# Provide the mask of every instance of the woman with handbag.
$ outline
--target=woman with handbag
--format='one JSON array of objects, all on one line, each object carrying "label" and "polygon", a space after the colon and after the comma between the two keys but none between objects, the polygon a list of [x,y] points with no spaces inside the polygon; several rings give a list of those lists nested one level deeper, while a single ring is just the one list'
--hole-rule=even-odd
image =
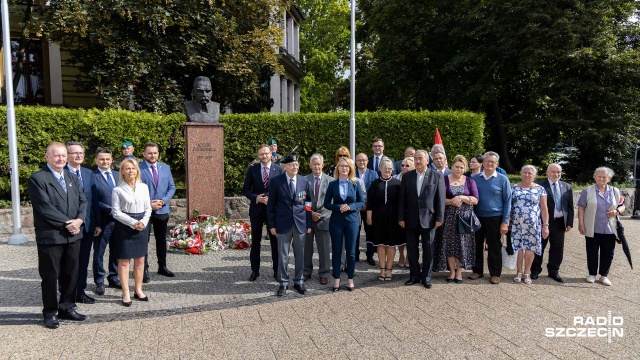
[{"label": "woman with handbag", "polygon": [[475,241],[473,231],[459,232],[457,228],[458,217],[470,225],[475,217],[472,207],[478,203],[478,192],[475,182],[471,177],[463,175],[467,167],[467,159],[461,155],[455,155],[451,167],[452,173],[444,177],[446,190],[445,211],[444,223],[440,231],[436,231],[435,248],[434,271],[443,271],[448,268],[450,272],[446,282],[462,283],[462,271],[471,269],[475,262]]},{"label": "woman with handbag", "polygon": [[613,170],[607,167],[600,167],[595,170],[593,177],[596,183],[582,190],[578,203],[579,234],[585,235],[587,258],[588,274],[586,281],[593,284],[596,280],[596,274],[600,274],[600,282],[606,286],[611,286],[611,281],[607,278],[614,254],[616,240],[618,237],[616,225],[617,216],[625,211],[624,200],[618,189],[608,184],[614,174]]},{"label": "woman with handbag", "polygon": [[542,246],[541,239],[549,237],[549,216],[547,208],[546,191],[542,186],[534,182],[538,170],[533,165],[524,165],[520,173],[522,181],[512,186],[511,227],[511,240],[514,250],[517,254],[517,274],[513,281],[517,283],[523,282],[527,285],[533,283],[530,277],[532,264],[536,254],[541,256]]}]

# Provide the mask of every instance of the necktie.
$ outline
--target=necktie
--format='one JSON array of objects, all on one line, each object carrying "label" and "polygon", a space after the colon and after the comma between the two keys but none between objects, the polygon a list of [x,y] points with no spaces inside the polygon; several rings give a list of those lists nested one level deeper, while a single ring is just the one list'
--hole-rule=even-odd
[{"label": "necktie", "polygon": [[554,183],[552,188],[553,192],[555,207],[556,210],[558,211],[562,211],[561,201],[559,193],[558,182]]},{"label": "necktie", "polygon": [[294,180],[292,179],[290,179],[290,191],[292,198],[295,197],[295,189]]},{"label": "necktie", "polygon": [[269,178],[267,168],[263,166],[262,168],[263,170],[262,176],[264,188],[267,189],[268,183]]},{"label": "necktie", "polygon": [[59,184],[60,184],[66,194],[67,190],[66,183],[64,177],[60,176],[58,179]]},{"label": "necktie", "polygon": [[374,171],[378,171],[379,163],[379,159],[378,157],[374,157]]},{"label": "necktie", "polygon": [[77,179],[79,184],[82,189],[84,189],[84,187],[83,180],[81,176],[81,172],[82,171],[78,170],[76,172]]},{"label": "necktie", "polygon": [[157,188],[158,184],[158,174],[156,170],[155,165],[151,165],[151,168],[154,181],[154,184]]},{"label": "necktie", "polygon": [[105,172],[105,174],[107,181],[109,185],[112,189],[116,186],[115,185],[114,183],[110,172]]},{"label": "necktie", "polygon": [[316,204],[316,208],[317,208],[317,204],[319,193],[320,180],[319,177],[315,177],[315,178],[314,195],[315,193],[314,200],[315,200],[314,203]]}]

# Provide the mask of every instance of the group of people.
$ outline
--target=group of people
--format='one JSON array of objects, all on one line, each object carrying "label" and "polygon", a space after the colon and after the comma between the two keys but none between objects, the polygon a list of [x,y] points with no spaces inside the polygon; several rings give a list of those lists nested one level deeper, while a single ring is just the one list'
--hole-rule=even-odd
[{"label": "group of people", "polygon": [[[249,167],[242,192],[251,201],[250,214],[252,237],[250,282],[260,277],[260,247],[263,229],[266,224],[271,244],[274,277],[279,283],[277,296],[285,295],[291,282],[298,293],[306,294],[304,283],[312,278],[314,242],[319,259],[317,274],[320,284],[328,284],[330,273],[333,277],[333,291],[340,291],[341,271],[347,274],[346,290],[354,290],[355,263],[360,257],[360,230],[364,228],[367,245],[365,251],[367,263],[376,265],[373,255],[377,253],[380,281],[392,281],[396,252],[400,252],[397,266],[410,268],[407,285],[420,284],[431,289],[433,271],[449,271],[446,283],[463,283],[463,271],[471,271],[467,278],[474,281],[484,277],[484,253],[486,249],[490,284],[500,284],[502,272],[502,246],[509,243],[517,255],[516,283],[530,284],[541,275],[544,249],[549,245],[548,276],[559,283],[565,282],[559,273],[563,255],[565,234],[573,228],[574,207],[572,186],[561,180],[562,169],[559,164],[549,164],[544,181],[535,182],[538,169],[532,165],[522,166],[521,181],[512,185],[499,164],[499,155],[493,151],[472,156],[469,162],[463,155],[456,155],[449,164],[442,145],[434,145],[430,152],[407,147],[403,160],[397,161],[383,154],[385,142],[379,138],[372,141],[373,155],[357,154],[353,162],[348,148],[339,146],[328,172],[324,174],[325,162],[322,154],[313,154],[310,159],[311,175],[299,176],[299,161],[295,154],[281,159],[282,168],[272,161],[272,151],[266,143],[258,147],[258,161]],[[617,237],[615,219],[624,209],[624,201],[618,189],[608,185],[614,173],[610,168],[600,167],[593,173],[596,184],[583,190],[578,203],[579,232],[586,236],[588,282],[594,282],[599,273],[602,285],[612,285],[608,276]],[[290,245],[294,247],[295,273],[292,281],[287,270]]]},{"label": "group of people", "polygon": [[[96,150],[94,161],[97,167],[94,171],[84,167],[85,149],[81,142],[69,141],[66,145],[58,142],[49,143],[45,155],[47,165],[30,176],[28,183],[28,192],[32,202],[36,240],[38,251],[38,268],[42,283],[44,326],[54,329],[59,327],[59,319],[79,321],[85,320],[86,316],[77,311],[76,303],[93,304],[97,300],[87,294],[88,268],[93,247],[93,272],[96,295],[105,295],[105,277],[109,287],[122,289],[122,306],[131,306],[132,302],[129,287],[129,273],[130,259],[134,259],[134,298],[141,301],[150,301],[144,293],[141,285],[150,281],[147,258],[150,227],[153,227],[158,261],[158,274],[169,277],[176,275],[168,269],[166,261],[167,254],[166,241],[169,216],[169,201],[175,193],[175,186],[169,165],[159,162],[159,145],[153,142],[145,143],[142,154],[145,160],[139,161],[133,156],[134,148],[132,142],[126,141],[121,145],[122,158],[114,160],[110,148],[101,147]],[[104,268],[104,256],[109,245],[108,274]]]}]

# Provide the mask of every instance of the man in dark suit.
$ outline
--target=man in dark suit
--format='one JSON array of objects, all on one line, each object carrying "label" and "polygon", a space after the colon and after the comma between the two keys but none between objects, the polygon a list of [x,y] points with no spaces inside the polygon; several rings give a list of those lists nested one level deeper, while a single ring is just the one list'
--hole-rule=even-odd
[{"label": "man in dark suit", "polygon": [[446,155],[443,149],[435,148],[431,154],[435,168],[435,171],[439,172],[446,176],[453,172],[445,165],[447,164]]},{"label": "man in dark suit", "polygon": [[314,237],[316,242],[319,259],[319,265],[318,274],[320,284],[325,285],[328,283],[328,278],[330,273],[331,239],[329,229],[329,219],[331,215],[331,211],[324,207],[324,198],[328,185],[335,178],[322,173],[324,157],[320,154],[313,154],[310,159],[310,166],[312,173],[306,176],[312,190],[311,195],[312,211],[311,213],[313,224],[311,233],[306,234],[304,249],[304,281],[306,281],[311,277],[313,270]]},{"label": "man in dark suit", "polygon": [[[114,219],[112,215],[112,191],[119,181],[119,172],[111,169],[113,159],[111,150],[108,148],[97,148],[94,160],[98,168],[93,171],[93,183],[92,194],[94,207],[94,212],[96,215],[96,225],[94,233],[94,246],[93,269],[94,281],[96,285],[95,292],[98,295],[104,295],[105,291],[104,282],[105,274],[110,288],[122,289],[118,276],[117,267],[117,248],[115,242],[110,241],[114,225]],[[103,265],[105,252],[108,244],[109,248],[108,267],[109,272],[107,276]]]},{"label": "man in dark suit", "polygon": [[[384,148],[384,142],[382,138],[377,138],[372,141],[372,150],[374,154],[368,158],[368,163],[367,168],[373,170],[380,176],[379,166],[380,162],[385,155],[383,154]],[[389,157],[392,162],[395,160]]]},{"label": "man in dark suit", "polygon": [[[415,169],[404,174],[401,184],[399,200],[398,220],[401,227],[406,230],[407,254],[410,266],[410,278],[404,285],[412,285],[420,281],[427,289],[431,288],[431,279],[434,250],[434,236],[436,228],[440,227],[444,220],[445,198],[445,188],[443,175],[438,172],[428,169],[428,153],[424,150],[417,150],[414,156]],[[422,259],[422,269],[420,269],[418,257],[420,239],[422,243],[423,254]]]},{"label": "man in dark suit", "polygon": [[269,196],[267,206],[267,221],[269,230],[272,235],[277,237],[277,243],[279,251],[278,264],[278,280],[280,285],[277,291],[277,296],[285,296],[290,278],[287,270],[290,247],[293,241],[295,264],[294,288],[301,294],[305,294],[306,290],[303,283],[304,254],[305,234],[310,234],[312,230],[312,217],[311,212],[306,210],[306,201],[311,211],[311,189],[308,181],[302,176],[298,174],[299,164],[297,155],[288,155],[280,162],[284,165],[285,173],[273,178],[269,186]]},{"label": "man in dark suit", "polygon": [[[171,171],[168,165],[158,161],[159,155],[159,147],[157,143],[149,142],[144,145],[143,156],[146,160],[139,163],[141,175],[141,181],[148,186],[150,195],[152,212],[149,223],[153,228],[156,245],[156,250],[158,265],[158,274],[169,277],[173,277],[176,275],[168,269],[166,261],[167,255],[167,226],[170,212],[169,203],[176,190]],[[143,278],[143,282],[149,282],[148,267],[149,269],[148,256],[145,256],[145,269]]]},{"label": "man in dark suit", "polygon": [[[38,270],[42,280],[41,284],[43,305],[44,324],[47,328],[54,329],[59,327],[58,318],[79,321],[85,320],[86,316],[77,312],[75,303],[79,262],[79,254],[83,232],[82,224],[86,215],[87,207],[86,199],[76,178],[65,167],[67,160],[67,150],[64,144],[54,141],[47,148],[45,156],[48,165],[31,175],[28,181],[28,192],[32,203],[35,232],[38,254]],[[60,289],[60,299],[57,298],[58,282]]]},{"label": "man in dark suit", "polygon": [[[401,174],[402,172],[402,163],[404,159],[400,159],[400,160],[394,162],[394,174]],[[405,149],[404,156],[404,158],[411,157],[415,156],[415,149],[410,146]]]},{"label": "man in dark suit", "polygon": [[574,215],[573,194],[571,185],[560,180],[562,173],[562,167],[558,164],[550,164],[547,169],[547,179],[540,181],[539,184],[544,187],[547,193],[547,206],[549,214],[549,237],[542,239],[542,251],[541,255],[536,255],[533,262],[531,272],[531,279],[537,279],[542,270],[543,255],[546,246],[549,242],[549,257],[547,265],[548,276],[558,282],[563,283],[564,279],[558,273],[563,256],[565,233],[570,231],[573,226]]},{"label": "man in dark suit", "polygon": [[[365,205],[366,203],[366,196],[370,186],[374,180],[378,179],[378,173],[368,168],[368,159],[365,153],[359,153],[356,157],[356,177],[364,182],[365,189],[364,187]],[[368,264],[372,266],[376,265],[374,258],[375,249],[369,238],[371,231],[371,226],[366,224],[366,204],[360,212],[361,223],[365,231],[365,238],[366,250],[365,252]],[[356,262],[359,261],[360,250],[360,232],[361,226],[358,229],[358,234],[356,240]]]},{"label": "man in dark suit", "polygon": [[[263,144],[258,147],[257,153],[259,162],[250,166],[247,172],[243,186],[242,193],[250,202],[249,214],[250,219],[252,243],[250,252],[251,274],[248,281],[255,281],[259,276],[262,232],[267,220],[267,204],[269,197],[269,182],[276,176],[284,173],[284,169],[280,166],[272,162],[272,153],[268,144]],[[277,237],[273,235],[269,234],[273,265],[274,279],[277,275],[278,257]]]},{"label": "man in dark suit", "polygon": [[96,300],[85,293],[87,285],[88,267],[91,256],[91,250],[93,243],[95,225],[93,209],[92,193],[93,175],[91,170],[81,166],[85,158],[85,149],[81,142],[75,141],[68,141],[66,144],[68,155],[66,169],[75,177],[83,192],[87,201],[87,208],[85,217],[82,226],[82,235],[79,257],[79,265],[76,296],[76,302],[88,304],[94,304]]}]

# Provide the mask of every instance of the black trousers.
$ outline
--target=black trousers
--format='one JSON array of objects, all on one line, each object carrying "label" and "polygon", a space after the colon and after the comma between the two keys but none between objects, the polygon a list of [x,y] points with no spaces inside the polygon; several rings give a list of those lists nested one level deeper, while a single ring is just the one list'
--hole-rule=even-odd
[{"label": "black trousers", "polygon": [[[614,234],[604,234],[594,233],[594,237],[585,237],[586,243],[587,263],[589,274],[594,276],[599,273],[602,276],[607,276],[611,266],[614,255],[614,253],[616,242],[616,238]],[[598,265],[598,256],[599,258],[599,268]]]},{"label": "black trousers", "polygon": [[358,228],[358,233],[356,239],[356,260],[359,260],[360,250],[360,232],[362,228],[364,228],[365,234],[365,238],[366,250],[365,252],[367,259],[372,258],[376,250],[371,242],[369,237],[373,227],[366,224],[366,212],[360,212],[362,226]]},{"label": "black trousers", "polygon": [[[153,211],[150,218],[148,226],[152,226],[155,238],[156,251],[158,264],[159,268],[166,266],[167,248],[166,240],[167,238],[167,226],[169,218],[169,214],[157,214]],[[145,271],[148,271],[149,266],[148,261],[148,254],[145,258]],[[151,231],[149,231],[149,235],[148,242],[150,238]]]},{"label": "black trousers", "polygon": [[94,239],[93,232],[89,233],[86,233],[80,241],[79,260],[79,264],[77,280],[77,296],[85,294],[85,290],[87,286],[88,269],[89,263],[91,259],[91,250],[94,243]]},{"label": "black trousers", "polygon": [[[407,256],[409,260],[410,268],[410,275],[411,279],[415,279],[419,278],[430,282],[432,273],[433,257],[435,244],[434,239],[435,233],[435,229],[431,228],[424,228],[418,224],[418,228],[412,229],[406,228],[406,240]],[[422,268],[420,267],[419,258],[419,244],[422,243]]]},{"label": "black trousers", "polygon": [[490,275],[493,276],[501,276],[502,266],[502,257],[501,250],[502,246],[501,241],[500,226],[502,222],[502,216],[497,216],[493,217],[478,217],[482,228],[475,233],[476,255],[475,266],[472,268],[474,273],[483,275],[484,263],[484,249],[483,245],[486,238],[488,250],[487,263]]},{"label": "black trousers", "polygon": [[[260,268],[260,258],[262,234],[263,228],[266,228],[266,213],[262,215],[250,218],[251,232],[252,243],[250,251],[250,260],[252,272],[259,272]],[[270,234],[268,228],[267,231],[270,241],[272,260],[274,274],[277,274],[278,260],[279,257],[278,252],[278,246],[277,237]]]},{"label": "black trousers", "polygon": [[547,266],[548,275],[557,275],[563,259],[563,255],[566,225],[565,225],[564,216],[551,220],[549,227],[549,237],[542,239],[542,250],[541,255],[535,255],[535,257],[531,269],[532,274],[540,274],[542,271],[542,267],[544,252],[548,243],[549,245],[549,256]]},{"label": "black trousers", "polygon": [[[43,305],[43,315],[46,317],[54,316],[60,310],[67,311],[74,307],[75,303],[77,285],[79,262],[79,255],[81,244],[80,240],[71,243],[50,245],[48,244],[37,244],[38,256],[38,268],[41,279],[41,286]],[[58,280],[60,283],[60,299],[57,298],[58,284]]]}]

